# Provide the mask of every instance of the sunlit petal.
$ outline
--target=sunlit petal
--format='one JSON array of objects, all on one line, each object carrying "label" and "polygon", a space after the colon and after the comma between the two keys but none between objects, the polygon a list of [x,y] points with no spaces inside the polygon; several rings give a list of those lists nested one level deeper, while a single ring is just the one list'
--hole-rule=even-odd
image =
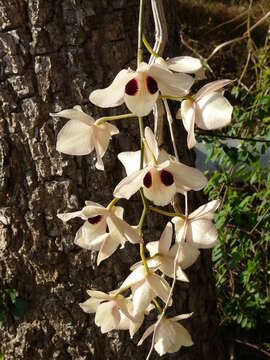
[{"label": "sunlit petal", "polygon": [[140,161],[141,151],[139,150],[134,152],[133,151],[127,152],[123,152],[118,154],[118,158],[121,162],[125,168],[127,175],[129,175],[140,169]]},{"label": "sunlit petal", "polygon": [[189,149],[190,149],[196,145],[195,133],[194,132],[195,120],[196,112],[195,114],[195,109],[191,100],[184,100],[181,104],[181,116],[182,118],[183,124],[188,134],[187,139],[187,144]]}]

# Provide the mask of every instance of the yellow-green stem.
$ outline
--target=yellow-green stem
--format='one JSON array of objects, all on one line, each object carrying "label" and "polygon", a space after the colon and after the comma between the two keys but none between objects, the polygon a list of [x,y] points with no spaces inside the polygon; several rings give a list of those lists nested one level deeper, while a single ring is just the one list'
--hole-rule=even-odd
[{"label": "yellow-green stem", "polygon": [[168,212],[164,210],[157,208],[153,206],[149,206],[149,209],[160,214],[170,217],[176,217],[176,216],[181,218],[184,219],[185,219],[185,216],[182,214],[178,212]]},{"label": "yellow-green stem", "polygon": [[160,57],[159,56],[158,53],[155,52],[147,40],[144,34],[142,34],[142,40],[145,46],[149,53],[155,57],[156,58]]},{"label": "yellow-green stem", "polygon": [[108,204],[107,209],[110,211],[114,206],[120,199],[119,198],[115,198]]},{"label": "yellow-green stem", "polygon": [[162,99],[166,99],[176,101],[180,101],[184,99],[181,97],[166,95],[160,95],[159,98]]},{"label": "yellow-green stem", "polygon": [[128,113],[130,114],[123,114],[114,116],[102,117],[96,120],[95,123],[96,125],[100,125],[104,122],[109,121],[115,121],[127,118],[137,117],[138,116],[132,113]]},{"label": "yellow-green stem", "polygon": [[161,313],[162,315],[162,309],[159,304],[157,300],[155,299],[156,298],[152,299],[152,301],[154,304],[160,315]]}]

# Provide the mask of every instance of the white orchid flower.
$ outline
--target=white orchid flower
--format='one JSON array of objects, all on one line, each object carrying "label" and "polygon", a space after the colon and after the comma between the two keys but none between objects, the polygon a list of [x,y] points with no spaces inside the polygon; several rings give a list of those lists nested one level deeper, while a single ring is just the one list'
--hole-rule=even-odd
[{"label": "white orchid flower", "polygon": [[[177,252],[178,247],[178,243],[174,244],[171,248],[172,237],[173,233],[172,224],[168,223],[165,228],[161,236],[159,241],[155,241],[147,243],[146,247],[150,254],[151,258],[147,259],[147,264],[149,268],[154,269],[158,269],[164,274],[172,278],[174,277],[174,262]],[[183,271],[182,269],[185,269],[192,265],[197,259],[200,254],[199,250],[185,243],[182,243],[179,256],[177,263],[177,267],[176,276],[177,280],[189,282],[187,275]],[[140,261],[132,266],[131,270],[137,269],[136,268],[143,263]]]},{"label": "white orchid flower", "polygon": [[196,142],[194,131],[195,124],[200,128],[204,130],[213,130],[227,126],[231,121],[233,107],[223,95],[223,88],[231,82],[231,80],[218,80],[205,85],[191,98],[186,100],[182,101],[181,106],[177,113],[176,118],[182,118],[184,126],[188,134],[187,141],[188,147],[191,148],[195,146]]},{"label": "white orchid flower", "polygon": [[85,155],[91,153],[95,148],[97,159],[96,168],[100,170],[104,170],[104,165],[102,159],[108,147],[111,137],[119,133],[119,130],[112,124],[105,122],[100,124],[96,124],[94,119],[90,116],[83,112],[80,106],[76,106],[72,109],[68,109],[55,113],[49,115],[54,116],[58,116],[70,119],[60,131],[57,137],[56,150],[65,154],[72,155]]},{"label": "white orchid flower", "polygon": [[150,304],[153,298],[158,297],[165,303],[166,303],[170,291],[170,287],[166,280],[160,276],[156,274],[151,270],[146,273],[144,266],[138,266],[125,280],[121,286],[121,288],[131,288],[132,293],[133,309],[133,315],[136,316],[139,314],[144,313]]},{"label": "white orchid flower", "polygon": [[65,222],[75,217],[79,217],[85,221],[76,234],[74,242],[79,246],[86,249],[99,251],[97,261],[98,265],[113,254],[119,246],[124,246],[125,242],[128,241],[134,244],[138,243],[142,241],[137,231],[122,219],[123,217],[123,208],[114,206],[111,210],[105,208],[99,204],[91,201],[86,201],[86,206],[80,211],[68,213],[58,214],[58,218]]},{"label": "white orchid flower", "polygon": [[[170,318],[163,317],[158,325],[155,336],[154,343],[155,343],[154,347],[158,354],[161,356],[167,353],[172,353],[176,352],[183,346],[192,346],[193,342],[191,337],[189,333],[178,321],[189,318],[192,314],[184,314],[180,315]],[[144,341],[154,331],[155,323],[146,330],[139,342],[138,346],[142,345]]]},{"label": "white orchid flower", "polygon": [[180,57],[169,58],[165,60],[163,58],[159,57],[155,60],[155,62],[168,69],[174,72],[184,73],[189,74],[194,74],[196,79],[205,79],[205,73],[203,67],[203,65],[200,59],[189,56],[178,56]]},{"label": "white orchid flower", "polygon": [[186,74],[175,74],[168,69],[166,69],[158,64],[149,65],[143,62],[139,66],[136,71],[129,69],[121,70],[117,75],[110,86],[106,88],[93,91],[90,95],[89,100],[96,105],[105,108],[119,106],[125,102],[126,105],[130,111],[138,116],[145,116],[150,113],[160,93],[164,95],[178,96],[181,97],[188,93],[194,81],[192,77]]},{"label": "white orchid flower", "polygon": [[[118,325],[118,329],[121,330],[129,330],[130,337],[133,338],[136,332],[138,331],[142,324],[144,320],[144,313],[140,313],[136,315],[136,321],[132,320],[131,318],[126,316],[123,312],[120,312],[120,321]],[[128,299],[128,301],[126,305],[128,310],[129,314],[133,314],[134,310],[132,301]],[[145,313],[148,313],[147,308]]]},{"label": "white orchid flower", "polygon": [[140,169],[140,152],[123,152],[118,155],[119,160],[123,163],[128,176],[121,181],[114,190],[114,196],[120,198],[124,198],[128,199],[142,187],[145,196],[155,204],[164,206],[170,203],[177,192],[184,193],[190,190],[200,190],[207,184],[207,180],[203,174],[198,170],[183,164],[174,160],[164,151],[159,151],[158,145],[152,130],[148,127],[145,128],[145,139],[146,143],[144,165],[143,169]]},{"label": "white orchid flower", "polygon": [[132,322],[136,325],[137,319],[132,316],[129,311],[129,306],[130,300],[124,298],[121,294],[117,294],[114,292],[107,294],[103,292],[99,291],[91,290],[86,291],[91,298],[84,302],[79,304],[83,311],[87,313],[96,313],[95,318],[95,322],[97,326],[101,327],[101,332],[106,333],[112,330],[121,328],[121,318],[123,315]]},{"label": "white orchid flower", "polygon": [[[218,244],[218,234],[215,226],[212,221],[214,217],[214,214],[220,204],[220,200],[214,200],[210,202],[201,206],[189,215],[187,221],[186,240],[187,244],[197,248],[211,248]],[[176,234],[176,238],[179,242],[182,237],[184,226],[184,220],[179,217],[175,217],[171,220],[175,225]]]}]

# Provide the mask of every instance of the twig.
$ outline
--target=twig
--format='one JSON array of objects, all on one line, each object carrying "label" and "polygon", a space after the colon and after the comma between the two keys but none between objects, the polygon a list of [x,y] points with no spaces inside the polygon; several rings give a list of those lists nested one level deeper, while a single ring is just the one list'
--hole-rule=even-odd
[{"label": "twig", "polygon": [[254,344],[248,343],[250,342],[246,342],[236,339],[234,339],[235,342],[245,345],[254,349],[261,352],[268,357],[270,357],[270,353],[263,349],[262,349],[258,346]]}]

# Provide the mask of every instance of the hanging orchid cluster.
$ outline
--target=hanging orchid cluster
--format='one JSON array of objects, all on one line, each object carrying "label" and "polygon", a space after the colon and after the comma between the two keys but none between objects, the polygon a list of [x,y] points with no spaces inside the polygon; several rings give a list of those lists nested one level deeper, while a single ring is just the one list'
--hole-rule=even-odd
[{"label": "hanging orchid cluster", "polygon": [[[214,81],[204,86],[194,95],[189,94],[195,79],[202,78],[203,70],[201,61],[192,57],[182,56],[165,60],[150,50],[155,57],[155,62],[149,65],[142,61],[142,52],[139,45],[137,70],[122,69],[107,88],[93,91],[90,95],[90,101],[97,106],[104,108],[116,107],[125,103],[130,113],[95,120],[78,106],[51,115],[70,119],[58,134],[56,147],[59,152],[71,155],[86,155],[95,150],[97,170],[104,170],[103,157],[108,147],[111,136],[119,134],[119,129],[108,122],[129,118],[138,119],[141,138],[141,148],[134,152],[122,152],[118,156],[126,171],[126,176],[115,188],[112,201],[105,207],[88,200],[82,210],[70,213],[58,214],[59,218],[65,222],[77,217],[83,219],[83,224],[77,231],[74,242],[80,247],[98,252],[97,265],[108,258],[120,247],[124,247],[127,241],[134,245],[139,244],[141,261],[132,266],[130,275],[124,280],[120,288],[107,293],[94,289],[88,290],[89,299],[79,305],[86,313],[95,313],[95,322],[103,334],[115,329],[129,331],[132,338],[144,321],[144,316],[155,308],[158,313],[158,321],[147,329],[137,345],[141,345],[148,336],[153,333],[152,344],[148,359],[153,348],[161,355],[178,351],[181,346],[189,346],[193,344],[190,333],[178,322],[193,314],[183,314],[170,318],[166,317],[167,306],[171,306],[174,285],[176,280],[188,282],[188,278],[184,271],[196,261],[200,253],[199,249],[210,248],[217,244],[217,231],[212,221],[220,200],[215,200],[201,206],[192,213],[188,213],[188,192],[202,190],[207,183],[206,177],[198,170],[179,162],[177,154],[171,155],[158,146],[157,140],[150,127],[144,128],[143,117],[149,115],[155,106],[156,102],[162,100],[168,110],[167,99],[182,102],[176,117],[181,118],[187,133],[187,144],[190,149],[196,144],[194,132],[195,123],[199,128],[209,130],[224,127],[231,122],[232,107],[223,95],[223,89],[231,80]],[[145,244],[142,228],[147,211],[156,211],[170,218],[159,240]],[[116,204],[120,198],[130,199],[138,191],[141,195],[143,207],[141,218],[138,226],[131,226],[123,218],[124,209]],[[173,203],[177,193],[183,194],[185,198],[185,209],[184,214],[174,204],[174,212],[168,212],[161,208]],[[139,41],[142,37],[141,29],[139,30]]]}]

